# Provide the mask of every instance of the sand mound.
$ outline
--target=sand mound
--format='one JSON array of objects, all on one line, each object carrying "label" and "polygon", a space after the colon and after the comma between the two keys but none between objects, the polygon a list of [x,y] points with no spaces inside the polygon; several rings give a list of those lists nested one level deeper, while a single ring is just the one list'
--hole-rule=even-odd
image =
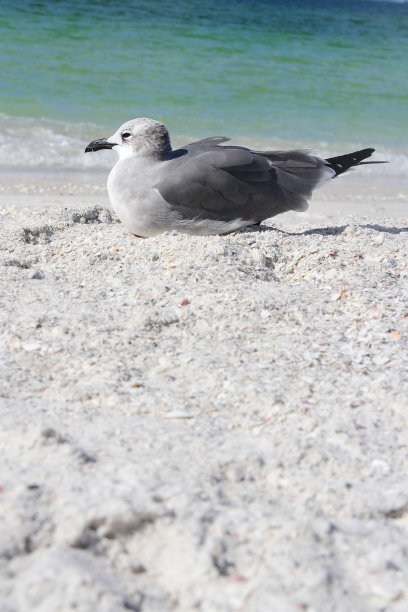
[{"label": "sand mound", "polygon": [[390,219],[348,219],[331,227],[282,225],[220,237],[193,237],[172,233],[145,240],[131,236],[108,210],[94,207],[83,210],[42,210],[4,215],[1,245],[2,295],[0,299],[2,432],[0,609],[4,611],[141,611],[257,612],[302,610],[407,611],[408,457],[406,449],[406,418],[408,407],[408,222]]}]

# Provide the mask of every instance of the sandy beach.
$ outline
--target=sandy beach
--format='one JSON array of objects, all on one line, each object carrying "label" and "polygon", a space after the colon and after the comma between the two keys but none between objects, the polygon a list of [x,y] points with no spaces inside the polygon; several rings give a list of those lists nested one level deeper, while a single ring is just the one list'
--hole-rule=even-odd
[{"label": "sandy beach", "polygon": [[42,611],[235,612],[407,611],[408,603],[408,460],[406,436],[408,401],[408,202],[406,184],[363,182],[353,175],[317,193],[307,213],[282,215],[266,222],[259,230],[214,237],[194,237],[173,233],[143,240],[128,233],[110,210],[105,187],[106,175],[33,174],[5,176],[0,193],[1,225],[1,452],[3,467],[0,484],[1,522],[0,609],[4,612]]}]

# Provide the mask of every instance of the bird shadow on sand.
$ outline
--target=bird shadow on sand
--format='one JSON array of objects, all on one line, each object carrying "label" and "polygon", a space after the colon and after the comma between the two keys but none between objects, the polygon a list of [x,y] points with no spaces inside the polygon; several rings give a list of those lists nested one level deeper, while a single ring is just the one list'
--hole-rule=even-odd
[{"label": "bird shadow on sand", "polygon": [[[331,227],[314,228],[300,232],[291,232],[278,227],[261,225],[259,226],[250,226],[254,228],[252,231],[256,231],[261,233],[273,231],[282,233],[286,235],[293,236],[322,235],[338,235],[343,233],[350,225],[335,226]],[[376,224],[355,224],[355,226],[364,229],[372,229],[381,232],[393,234],[397,234],[405,232],[408,232],[408,227],[387,227]],[[245,228],[247,232],[249,228]]]},{"label": "bird shadow on sand", "polygon": [[408,227],[387,227],[376,224],[368,224],[364,225],[361,225],[360,227],[369,229],[373,229],[380,232],[384,232],[393,234],[397,234],[405,232],[408,232]]}]

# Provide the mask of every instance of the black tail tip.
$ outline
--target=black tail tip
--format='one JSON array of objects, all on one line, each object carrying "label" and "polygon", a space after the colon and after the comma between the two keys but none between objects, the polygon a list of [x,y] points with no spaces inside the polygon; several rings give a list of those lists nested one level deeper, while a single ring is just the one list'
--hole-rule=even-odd
[{"label": "black tail tip", "polygon": [[358,165],[365,159],[371,156],[375,149],[373,148],[368,148],[328,159],[326,161],[328,166],[336,172],[336,176],[345,172],[354,166]]}]

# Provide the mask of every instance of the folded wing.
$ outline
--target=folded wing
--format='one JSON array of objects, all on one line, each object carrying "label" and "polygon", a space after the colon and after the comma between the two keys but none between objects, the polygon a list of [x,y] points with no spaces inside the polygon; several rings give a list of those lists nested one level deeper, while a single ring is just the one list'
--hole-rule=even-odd
[{"label": "folded wing", "polygon": [[250,222],[258,222],[287,210],[304,210],[307,206],[307,198],[323,178],[333,176],[333,171],[327,168],[322,160],[300,151],[270,151],[266,152],[254,151],[241,147],[219,146],[228,139],[221,137],[215,137],[193,143],[173,153],[159,182],[156,186],[164,199],[187,217],[230,220],[241,218]]}]

